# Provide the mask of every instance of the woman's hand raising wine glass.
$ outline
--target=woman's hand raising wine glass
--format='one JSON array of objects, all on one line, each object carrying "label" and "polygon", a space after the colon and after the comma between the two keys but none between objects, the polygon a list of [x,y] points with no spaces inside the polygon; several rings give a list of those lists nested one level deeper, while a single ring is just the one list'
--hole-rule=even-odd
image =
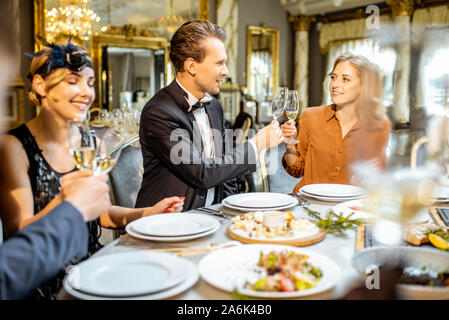
[{"label": "woman's hand raising wine glass", "polygon": [[87,119],[83,121],[72,120],[68,122],[67,135],[68,145],[71,153],[75,161],[76,167],[80,170],[93,169],[93,165],[96,154],[96,143],[95,136],[92,130],[88,125],[88,121]]}]

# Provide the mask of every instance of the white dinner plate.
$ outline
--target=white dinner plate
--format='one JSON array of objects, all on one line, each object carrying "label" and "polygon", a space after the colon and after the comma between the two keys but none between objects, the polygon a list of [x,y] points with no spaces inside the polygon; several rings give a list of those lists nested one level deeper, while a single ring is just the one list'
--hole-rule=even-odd
[{"label": "white dinner plate", "polygon": [[[250,244],[218,250],[209,254],[202,259],[199,264],[199,271],[202,278],[211,285],[225,291],[231,292],[236,288],[240,294],[254,297],[267,298],[292,298],[316,294],[332,288],[338,282],[340,275],[340,270],[334,261],[322,255],[311,251],[296,247],[282,245],[254,244]],[[294,251],[300,254],[310,255],[309,262],[322,270],[323,276],[316,286],[310,289],[290,292],[268,292],[245,289],[244,285],[246,281],[253,283],[260,277],[257,265],[261,249],[265,254],[273,250],[279,251],[287,249]]]},{"label": "white dinner plate", "polygon": [[186,266],[186,260],[166,253],[148,252],[139,251],[137,252],[115,253],[92,258],[84,261],[74,267],[68,275],[67,280],[70,285],[78,291],[89,294],[113,297],[121,297],[141,295],[153,293],[164,290],[179,284],[186,279],[187,275],[185,272]]},{"label": "white dinner plate", "polygon": [[330,202],[342,202],[359,199],[363,198],[365,196],[349,197],[326,197],[314,195],[306,193],[300,189],[298,193],[301,195],[313,198],[319,200]]},{"label": "white dinner plate", "polygon": [[129,223],[126,227],[125,229],[127,233],[133,237],[140,239],[153,241],[160,242],[181,242],[203,237],[211,234],[218,230],[220,228],[220,224],[216,219],[216,223],[215,226],[211,229],[204,232],[185,236],[169,237],[163,236],[165,237],[151,236],[141,234],[133,229],[133,224],[134,222]]},{"label": "white dinner plate", "polygon": [[338,198],[359,197],[364,195],[364,190],[359,187],[351,185],[339,184],[326,184],[312,184],[303,186],[300,190],[307,194],[315,196],[326,197]]},{"label": "white dinner plate", "polygon": [[245,207],[236,206],[229,204],[225,198],[222,202],[222,204],[226,207],[234,210],[247,212],[250,211],[265,211],[280,210],[290,208],[296,205],[299,202],[295,199],[290,203],[282,206],[270,207],[259,207],[261,208]]},{"label": "white dinner plate", "polygon": [[436,203],[440,203],[449,202],[449,187],[445,186],[437,186],[435,189],[431,198],[431,200],[435,202]]},{"label": "white dinner plate", "polygon": [[70,284],[67,277],[64,278],[63,285],[64,289],[71,295],[76,298],[86,300],[131,300],[129,299],[138,300],[157,300],[169,298],[179,294],[187,290],[193,286],[198,281],[199,277],[199,273],[197,268],[193,262],[183,259],[185,262],[185,267],[184,271],[187,277],[186,279],[177,285],[165,290],[153,293],[130,297],[125,296],[123,297],[113,297],[97,295],[88,294],[77,290],[73,288]]},{"label": "white dinner plate", "polygon": [[151,236],[166,237],[184,236],[196,234],[208,231],[216,226],[216,219],[207,214],[197,214],[169,213],[167,214],[159,214],[146,217],[135,220],[132,227],[138,233]]},{"label": "white dinner plate", "polygon": [[352,200],[337,204],[333,209],[335,213],[340,214],[341,214],[345,217],[349,216],[350,214],[354,213],[351,217],[351,218],[356,219],[363,219],[372,220],[377,218],[377,214],[364,211],[363,212],[363,207],[365,201],[367,201],[363,199],[360,199],[356,200]]},{"label": "white dinner plate", "polygon": [[262,208],[274,208],[288,205],[292,203],[297,201],[295,198],[289,195],[281,193],[261,192],[253,192],[249,193],[236,194],[223,199],[227,202],[226,203],[232,206],[237,207],[251,208],[255,209]]}]

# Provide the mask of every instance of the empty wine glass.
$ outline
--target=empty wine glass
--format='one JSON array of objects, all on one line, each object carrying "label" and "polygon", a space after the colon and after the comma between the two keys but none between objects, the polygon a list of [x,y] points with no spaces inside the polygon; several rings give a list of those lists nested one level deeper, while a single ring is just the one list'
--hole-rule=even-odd
[{"label": "empty wine glass", "polygon": [[121,153],[122,148],[124,140],[122,134],[117,130],[113,128],[109,128],[104,134],[101,141],[98,146],[97,151],[97,155],[94,160],[94,174],[96,175],[107,174],[116,164]]},{"label": "empty wine glass", "polygon": [[[294,123],[297,117],[299,110],[299,101],[298,94],[297,90],[289,90],[287,94],[287,97],[284,109],[287,117],[289,120],[289,122]],[[299,142],[299,141],[295,139],[295,135],[286,140],[285,143],[290,144],[295,144]]]},{"label": "empty wine glass", "polygon": [[88,123],[88,118],[81,121],[76,120],[72,120],[68,121],[67,138],[70,151],[75,161],[76,167],[81,170],[92,169],[95,156],[96,156],[96,150],[95,146],[96,144],[94,131],[90,127]]},{"label": "empty wine glass", "polygon": [[271,104],[273,119],[277,120],[279,116],[283,113],[287,97],[288,91],[288,89],[284,87],[278,87],[276,90],[275,96],[274,96]]}]

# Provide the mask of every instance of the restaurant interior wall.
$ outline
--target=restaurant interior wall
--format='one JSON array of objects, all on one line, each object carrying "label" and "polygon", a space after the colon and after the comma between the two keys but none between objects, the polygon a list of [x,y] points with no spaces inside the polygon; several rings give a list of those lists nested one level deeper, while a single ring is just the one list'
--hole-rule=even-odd
[{"label": "restaurant interior wall", "polygon": [[279,1],[269,0],[240,0],[238,3],[239,8],[238,25],[238,37],[239,41],[238,48],[238,70],[240,70],[238,74],[238,82],[240,86],[246,85],[246,77],[245,73],[246,67],[246,30],[249,25],[259,26],[264,24],[271,28],[277,28],[280,32],[279,59],[279,85],[287,86],[292,89],[293,81],[293,71],[294,63],[293,58],[294,54],[294,33],[288,21],[288,13]]},{"label": "restaurant interior wall", "polygon": [[33,20],[33,16],[34,12],[33,7],[33,0],[18,0],[19,4],[20,19],[19,24],[20,31],[19,35],[20,49],[19,56],[20,54],[20,74],[25,85],[24,114],[24,120],[27,121],[34,117],[35,113],[35,109],[33,104],[30,101],[27,96],[29,90],[30,84],[27,75],[29,71],[31,60],[30,58],[25,56],[24,52],[34,52]]}]

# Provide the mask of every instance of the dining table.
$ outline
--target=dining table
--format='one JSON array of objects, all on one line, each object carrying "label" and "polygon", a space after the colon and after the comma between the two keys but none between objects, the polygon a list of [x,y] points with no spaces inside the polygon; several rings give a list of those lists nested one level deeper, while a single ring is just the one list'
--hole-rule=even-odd
[{"label": "dining table", "polygon": [[[215,217],[220,221],[220,228],[212,234],[192,240],[180,242],[158,242],[138,239],[126,234],[122,235],[105,246],[88,259],[94,259],[99,256],[123,252],[149,251],[173,248],[183,248],[192,247],[203,248],[223,244],[232,240],[227,233],[227,228],[234,216],[244,214],[244,212],[232,210],[220,204],[214,204],[205,209],[211,209],[211,214],[199,209],[194,209],[178,214],[187,214],[194,213],[210,214]],[[304,249],[320,254],[334,261],[340,270],[339,280],[333,288],[313,295],[298,297],[293,299],[337,299],[342,298],[352,289],[358,286],[364,285],[364,279],[351,264],[351,260],[356,248],[356,228],[345,231],[341,234],[327,234],[323,240],[317,243],[304,247]],[[167,299],[186,300],[228,300],[233,299],[233,294],[214,287],[200,277],[198,281],[187,290]],[[322,201],[309,198],[306,203],[307,207],[324,215],[338,203]],[[304,203],[300,201],[298,205],[281,211],[289,211],[299,218],[310,218],[303,207]],[[207,253],[183,257],[197,265]],[[424,207],[414,219],[418,220],[429,219],[428,210]],[[77,299],[62,288],[58,299]]]}]

